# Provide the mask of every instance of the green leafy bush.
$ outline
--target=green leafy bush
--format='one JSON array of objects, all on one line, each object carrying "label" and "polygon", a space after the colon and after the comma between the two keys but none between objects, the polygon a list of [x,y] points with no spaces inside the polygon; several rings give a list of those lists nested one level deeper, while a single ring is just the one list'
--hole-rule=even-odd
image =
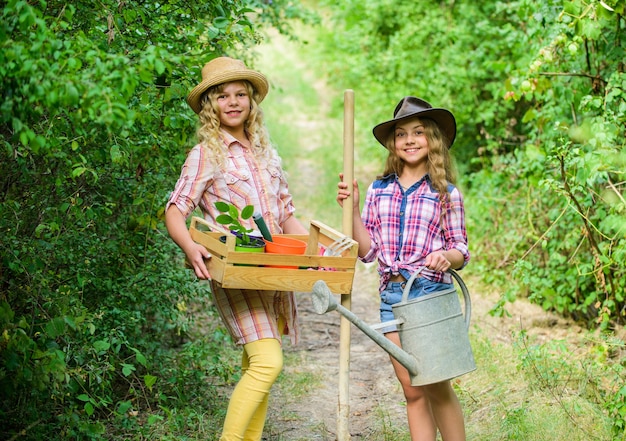
[{"label": "green leafy bush", "polygon": [[[168,193],[174,186],[187,150],[193,142],[197,118],[185,103],[185,95],[199,79],[201,66],[211,58],[226,53],[234,55],[261,39],[255,26],[265,23],[286,26],[285,12],[296,18],[299,10],[286,2],[196,2],[171,1],[134,3],[105,0],[97,3],[80,0],[75,2],[11,0],[3,3],[0,30],[0,76],[2,100],[0,107],[0,369],[0,437],[27,439],[94,439],[104,437],[107,418],[128,418],[142,409],[167,403],[169,394],[185,396],[184,388],[196,386],[163,376],[177,362],[166,354],[184,345],[191,317],[186,305],[202,303],[208,294],[183,268],[179,250],[163,233],[162,216]],[[222,379],[229,375],[219,358],[210,358],[200,371],[222,372]],[[190,379],[193,367],[183,367],[180,378]]]},{"label": "green leafy bush", "polygon": [[[496,313],[504,313],[505,304],[523,294],[544,307],[586,323],[590,327],[612,328],[626,323],[625,197],[624,153],[626,97],[624,65],[626,41],[623,27],[624,1],[598,2],[573,1],[461,2],[429,2],[397,4],[391,10],[387,1],[323,2],[331,11],[326,35],[319,43],[325,48],[310,52],[336,87],[355,89],[358,105],[356,126],[370,127],[390,117],[390,111],[403,95],[416,95],[453,110],[458,122],[458,137],[452,150],[462,177],[460,185],[466,197],[473,262],[471,268],[480,269],[488,282],[504,284],[506,289]],[[382,163],[380,148],[370,136],[357,146],[362,157],[371,157]]]}]

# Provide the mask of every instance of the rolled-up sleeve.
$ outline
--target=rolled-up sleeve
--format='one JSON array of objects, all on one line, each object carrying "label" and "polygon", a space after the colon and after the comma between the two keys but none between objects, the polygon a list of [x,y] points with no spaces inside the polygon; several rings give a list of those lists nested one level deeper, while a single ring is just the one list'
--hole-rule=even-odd
[{"label": "rolled-up sleeve", "polygon": [[377,258],[379,251],[378,241],[379,239],[376,235],[376,231],[378,231],[379,226],[378,217],[376,214],[376,202],[375,193],[373,189],[373,185],[370,185],[366,193],[366,197],[361,216],[364,225],[370,237],[371,247],[367,254],[360,258],[361,261],[365,263],[373,262]]},{"label": "rolled-up sleeve", "polygon": [[193,212],[200,202],[206,189],[213,182],[214,172],[214,167],[212,167],[205,149],[200,145],[196,145],[189,153],[182,168],[180,176],[173,191],[170,196],[166,206],[166,211],[171,204],[176,205],[183,215],[187,217]]},{"label": "rolled-up sleeve", "polygon": [[468,247],[468,242],[466,230],[464,204],[463,197],[456,187],[450,194],[450,205],[446,212],[443,222],[443,230],[445,242],[445,247],[447,250],[454,249],[458,250],[463,256],[464,260],[463,266],[467,265],[470,259],[470,255]]}]

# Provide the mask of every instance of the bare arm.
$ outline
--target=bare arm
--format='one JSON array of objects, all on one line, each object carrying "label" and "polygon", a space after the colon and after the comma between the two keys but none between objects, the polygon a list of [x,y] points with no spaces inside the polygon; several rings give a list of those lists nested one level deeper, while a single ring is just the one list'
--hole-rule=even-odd
[{"label": "bare arm", "polygon": [[459,269],[463,267],[469,257],[467,253],[467,242],[465,228],[463,201],[461,194],[456,189],[451,195],[454,204],[457,208],[460,214],[452,216],[450,212],[446,217],[444,231],[445,240],[448,245],[447,250],[441,249],[430,253],[425,259],[425,266],[432,270],[444,272],[450,269]]},{"label": "bare arm", "polygon": [[[352,187],[352,191],[354,195],[353,200],[353,239],[359,243],[358,253],[361,258],[368,253],[371,247],[371,240],[368,232],[362,220],[360,210],[360,199],[358,183],[355,178]],[[339,174],[340,180],[338,184],[337,202],[343,207],[343,201],[350,196],[351,192],[347,183],[343,181],[343,174]]]},{"label": "bare arm", "polygon": [[173,240],[183,251],[186,255],[188,261],[193,268],[197,277],[201,279],[210,279],[210,275],[204,260],[212,257],[205,247],[193,241],[187,228],[185,218],[177,206],[171,204],[165,214],[165,222],[169,235]]},{"label": "bare arm", "polygon": [[295,234],[308,235],[309,232],[292,214],[282,225],[283,231],[286,234]]}]

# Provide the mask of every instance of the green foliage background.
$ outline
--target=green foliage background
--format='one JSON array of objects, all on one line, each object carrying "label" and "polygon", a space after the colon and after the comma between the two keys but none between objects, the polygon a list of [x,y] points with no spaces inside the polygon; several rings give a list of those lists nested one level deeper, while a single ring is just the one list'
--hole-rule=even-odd
[{"label": "green foliage background", "polygon": [[[222,330],[216,328],[204,342],[186,340],[191,307],[209,309],[205,285],[193,284],[161,222],[162,211],[185,154],[194,141],[195,119],[184,100],[206,60],[221,54],[239,56],[253,63],[248,49],[264,39],[260,30],[269,25],[288,33],[291,21],[311,17],[301,5],[284,0],[123,2],[108,0],[99,2],[3,1],[0,35],[0,137],[0,415],[3,437],[10,439],[114,439],[124,433],[149,437],[151,426],[198,402],[214,381],[229,382],[235,378]],[[324,21],[308,39],[309,64],[335,88],[356,90],[359,162],[368,164],[359,175],[377,174],[384,152],[368,133],[375,124],[387,118],[401,96],[413,94],[453,110],[460,126],[454,151],[467,203],[473,255],[472,272],[482,274],[487,282],[506,288],[493,313],[506,314],[506,303],[522,295],[546,308],[605,331],[624,326],[626,273],[625,165],[626,97],[624,0],[477,2],[434,1],[350,0],[308,4],[324,11]],[[606,391],[606,411],[614,419],[615,433],[623,433],[626,419],[626,388]],[[208,418],[219,418],[224,403],[209,400]],[[197,421],[177,420],[179,434],[198,427]],[[135,417],[148,409],[149,420]],[[337,116],[343,110],[336,99]]]},{"label": "green foliage background", "polygon": [[[184,100],[207,60],[222,54],[246,57],[246,48],[261,40],[257,27],[270,26],[285,28],[288,19],[298,17],[299,10],[286,1],[133,2],[105,1],[11,1],[3,3],[0,31],[0,83],[3,87],[0,114],[0,234],[2,238],[0,268],[0,374],[2,438],[7,439],[23,430],[26,439],[84,439],[104,436],[107,418],[118,428],[136,424],[130,416],[147,407],[170,408],[174,402],[194,401],[194,394],[207,388],[205,376],[215,375],[228,382],[233,374],[220,363],[222,339],[213,339],[201,349],[211,357],[193,357],[198,348],[182,342],[188,323],[188,305],[206,305],[207,290],[195,285],[161,226],[162,211],[185,155],[195,136],[196,120]],[[116,430],[109,429],[106,435],[115,438]],[[190,366],[177,366],[185,359]]]},{"label": "green foliage background", "polygon": [[[324,3],[331,11],[325,37],[320,43],[317,64],[326,67],[329,80],[339,88],[353,88],[359,101],[360,125],[369,129],[377,123],[390,118],[396,103],[405,95],[419,95],[437,106],[452,108],[458,121],[459,133],[453,149],[468,204],[474,262],[479,262],[488,282],[507,283],[506,292],[496,312],[501,314],[506,303],[522,295],[548,309],[604,329],[623,325],[626,320],[626,226],[625,175],[626,75],[624,71],[626,39],[623,1],[600,1],[428,2],[354,1]],[[383,152],[369,136],[362,144],[364,155],[382,158]]]}]

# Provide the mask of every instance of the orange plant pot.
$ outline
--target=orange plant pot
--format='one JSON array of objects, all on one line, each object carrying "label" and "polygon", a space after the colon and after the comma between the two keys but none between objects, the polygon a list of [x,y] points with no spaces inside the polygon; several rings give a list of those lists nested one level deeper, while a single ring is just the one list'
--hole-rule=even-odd
[{"label": "orange plant pot", "polygon": [[[302,255],[305,253],[307,247],[307,243],[301,240],[288,237],[273,236],[273,241],[265,240],[265,253],[281,254]],[[268,265],[269,267],[297,269],[297,266],[278,266],[280,265],[272,266]]]}]

